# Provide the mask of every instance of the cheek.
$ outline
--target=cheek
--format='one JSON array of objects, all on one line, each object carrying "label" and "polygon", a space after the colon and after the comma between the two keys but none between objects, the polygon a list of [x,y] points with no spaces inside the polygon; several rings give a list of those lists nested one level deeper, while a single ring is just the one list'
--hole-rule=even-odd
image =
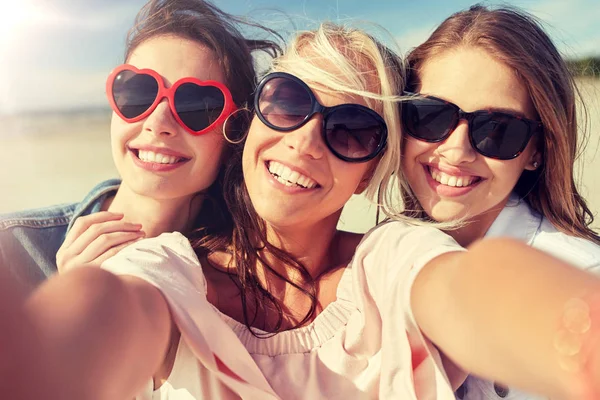
[{"label": "cheek", "polygon": [[491,171],[498,184],[503,184],[513,186],[521,175],[525,167],[526,159],[521,156],[512,160],[499,160],[484,158],[486,164],[489,171]]},{"label": "cheek", "polygon": [[140,122],[132,123],[128,123],[124,121],[114,113],[113,114],[111,120],[111,125],[110,129],[111,135],[111,142],[113,146],[117,145],[121,146],[125,143],[133,138],[137,133],[141,131]]},{"label": "cheek", "polygon": [[343,201],[347,201],[352,194],[356,192],[359,187],[364,186],[360,184],[367,178],[370,171],[371,165],[370,163],[355,164],[350,163],[346,163],[335,158],[330,164],[330,167],[334,174],[336,185],[348,198]]},{"label": "cheek", "polygon": [[122,154],[124,151],[124,146],[126,142],[127,133],[129,129],[129,124],[128,124],[113,113],[113,116],[111,120],[110,134],[111,146],[113,157],[115,157],[115,161],[117,161],[116,156]]},{"label": "cheek", "polygon": [[198,136],[197,137],[189,135],[189,133],[185,133],[185,135],[193,137],[190,146],[197,157],[202,160],[206,160],[206,163],[211,163],[211,165],[205,165],[206,168],[212,168],[220,166],[221,162],[222,156],[226,147],[226,143],[222,136],[215,132],[211,132]]},{"label": "cheek", "polygon": [[271,130],[265,126],[255,117],[249,129],[247,137],[244,145],[243,156],[243,162],[244,166],[251,163],[254,160],[258,159],[260,153],[275,146],[279,142],[283,135],[277,132]]},{"label": "cheek", "polygon": [[417,162],[419,157],[428,155],[433,153],[438,146],[438,143],[430,143],[421,141],[410,137],[403,141],[402,157],[402,161],[403,167],[411,167]]}]

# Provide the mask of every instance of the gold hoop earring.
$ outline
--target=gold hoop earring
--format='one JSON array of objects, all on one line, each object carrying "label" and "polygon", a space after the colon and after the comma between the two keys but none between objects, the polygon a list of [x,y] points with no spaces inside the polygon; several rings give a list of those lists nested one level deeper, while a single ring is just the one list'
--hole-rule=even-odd
[{"label": "gold hoop earring", "polygon": [[[240,144],[247,138],[251,112],[246,108],[242,108],[235,111],[228,116],[225,121],[222,129],[223,135],[226,141],[231,144]],[[234,133],[234,139],[231,138],[231,133]]]}]

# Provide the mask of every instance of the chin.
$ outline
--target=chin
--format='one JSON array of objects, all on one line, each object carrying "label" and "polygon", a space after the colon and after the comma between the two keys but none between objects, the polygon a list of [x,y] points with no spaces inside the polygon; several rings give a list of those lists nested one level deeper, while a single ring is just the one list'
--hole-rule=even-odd
[{"label": "chin", "polygon": [[461,205],[441,204],[437,204],[429,210],[426,210],[427,214],[433,219],[438,222],[451,222],[463,218],[467,216],[467,212],[465,208]]}]

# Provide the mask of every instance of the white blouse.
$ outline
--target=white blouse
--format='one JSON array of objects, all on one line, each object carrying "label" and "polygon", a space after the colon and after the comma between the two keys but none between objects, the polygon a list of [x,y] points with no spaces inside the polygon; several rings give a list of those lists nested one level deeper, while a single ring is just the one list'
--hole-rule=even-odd
[{"label": "white blouse", "polygon": [[[594,273],[600,273],[600,246],[587,240],[570,236],[558,231],[548,220],[529,207],[525,201],[520,201],[517,195],[512,194],[507,204],[493,223],[484,237],[510,237],[520,240],[541,251],[548,253],[573,265]],[[525,393],[514,388],[508,388],[497,383],[472,376],[469,376],[464,384],[457,392],[456,399],[461,400],[542,400],[542,397]],[[511,287],[506,287],[508,292]]]},{"label": "white blouse", "polygon": [[425,264],[443,253],[463,250],[452,238],[433,228],[412,226],[399,222],[387,222],[368,232],[357,248],[354,257],[344,272],[337,289],[337,299],[323,310],[311,324],[263,339],[253,336],[244,325],[221,313],[206,300],[206,282],[199,262],[187,239],[179,233],[172,233],[134,243],[101,266],[117,274],[138,276],[159,288],[167,300],[182,337],[173,369],[165,385],[153,392],[151,385],[138,399],[208,399],[231,398],[258,399],[432,399],[447,400],[455,399],[437,351],[420,333],[410,308],[410,291],[416,275]]}]

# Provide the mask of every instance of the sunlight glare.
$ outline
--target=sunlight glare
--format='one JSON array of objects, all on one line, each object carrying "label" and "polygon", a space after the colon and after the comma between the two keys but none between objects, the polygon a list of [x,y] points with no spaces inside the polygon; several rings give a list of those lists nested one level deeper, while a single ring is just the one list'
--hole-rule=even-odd
[{"label": "sunlight glare", "polygon": [[5,46],[18,40],[20,31],[25,30],[29,30],[43,24],[55,22],[60,17],[44,7],[37,0],[21,0],[17,1],[1,0],[0,3],[5,11],[3,14],[5,16],[0,24],[0,45]]}]

